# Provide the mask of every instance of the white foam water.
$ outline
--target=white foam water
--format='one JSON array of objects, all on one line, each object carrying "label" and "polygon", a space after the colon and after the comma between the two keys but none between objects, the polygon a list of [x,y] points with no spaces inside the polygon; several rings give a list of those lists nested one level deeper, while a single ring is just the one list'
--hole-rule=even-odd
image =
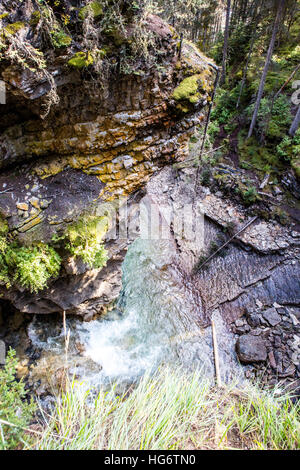
[{"label": "white foam water", "polygon": [[[67,320],[71,333],[71,343],[79,340],[84,345],[84,355],[92,361],[87,361],[87,366],[78,368],[77,375],[94,385],[115,383],[127,385],[134,382],[147,371],[153,371],[162,363],[181,365],[188,369],[201,368],[205,376],[214,377],[214,361],[212,343],[211,328],[201,328],[201,306],[197,305],[190,289],[185,287],[180,278],[176,278],[176,270],[174,275],[172,251],[168,241],[156,241],[137,239],[130,247],[123,263],[123,288],[116,309],[102,318],[86,323],[73,318]],[[228,331],[220,316],[216,310],[214,317],[219,339],[221,368],[224,380],[229,380],[239,374],[239,368],[235,358],[233,337]],[[51,335],[44,321],[32,322],[30,334],[32,340],[40,347],[47,350],[63,351],[62,333],[56,331]],[[99,367],[88,367],[92,362]]]},{"label": "white foam water", "polygon": [[[85,354],[102,367],[101,373],[93,380],[104,383],[108,381],[127,382],[134,381],[147,371],[154,370],[162,363],[178,364],[190,369],[198,367],[208,376],[214,377],[214,362],[212,345],[211,328],[201,328],[199,320],[202,312],[195,312],[195,307],[191,293],[182,286],[167,267],[173,260],[168,242],[137,239],[131,246],[123,264],[123,287],[117,309],[104,319],[96,320],[80,326],[80,340],[85,344]],[[222,350],[220,354],[224,378],[229,379],[240,371],[234,357],[234,346],[233,339],[219,315],[216,311],[214,317]]]}]

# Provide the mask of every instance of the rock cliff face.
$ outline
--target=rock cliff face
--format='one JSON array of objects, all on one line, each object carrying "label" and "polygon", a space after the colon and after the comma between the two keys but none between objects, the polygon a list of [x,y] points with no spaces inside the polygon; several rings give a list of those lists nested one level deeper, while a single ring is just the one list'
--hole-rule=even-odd
[{"label": "rock cliff face", "polygon": [[[280,380],[293,383],[293,388],[299,388],[300,380],[300,232],[289,226],[285,227],[273,221],[266,221],[258,218],[243,231],[220,253],[215,256],[198,271],[193,270],[200,256],[209,251],[211,245],[223,239],[221,243],[230,238],[227,231],[230,224],[235,223],[235,233],[253,219],[245,208],[220,192],[213,193],[209,187],[198,186],[197,201],[204,216],[204,244],[191,243],[175,233],[170,233],[175,247],[173,261],[165,268],[174,271],[174,266],[180,266],[180,282],[187,285],[186,299],[193,298],[194,315],[199,317],[200,323],[208,325],[214,315],[221,317],[235,338],[237,356],[244,366],[247,377],[258,377],[262,380],[273,384]],[[172,207],[178,211],[178,205],[184,209],[193,203],[196,172],[194,168],[184,168],[177,174],[171,168],[164,168],[161,172],[153,177],[147,185],[147,196],[158,209],[164,207]],[[228,353],[226,344],[220,344],[221,368],[226,369],[226,364],[222,362],[224,354]],[[176,271],[173,277],[178,280]],[[193,212],[194,219],[198,213]]]},{"label": "rock cliff face", "polygon": [[[148,181],[152,174],[165,165],[184,159],[188,152],[189,140],[195,128],[203,119],[203,111],[213,89],[214,67],[189,42],[181,44],[174,30],[152,14],[140,21],[144,36],[151,38],[152,49],[160,52],[157,63],[131,63],[131,70],[125,74],[122,68],[124,52],[134,40],[130,37],[134,18],[131,14],[126,20],[122,39],[107,33],[102,51],[109,52],[108,67],[101,61],[102,72],[97,74],[95,63],[95,49],[88,51],[89,37],[84,28],[90,27],[97,28],[98,17],[93,9],[87,14],[83,2],[60,2],[62,10],[68,18],[68,32],[83,28],[82,36],[63,33],[56,21],[56,11],[42,8],[34,1],[21,2],[20,8],[14,8],[14,2],[6,1],[0,8],[0,15],[3,31],[1,36],[4,49],[0,63],[0,77],[6,84],[6,104],[1,105],[0,130],[0,212],[9,224],[9,236],[25,246],[40,241],[51,244],[54,235],[63,233],[67,226],[85,212],[96,213],[103,201],[112,201],[121,196],[139,197],[134,195]],[[63,265],[58,280],[51,283],[50,287],[35,295],[15,283],[11,288],[1,287],[2,298],[10,300],[21,312],[46,313],[64,310],[74,313],[91,314],[116,297],[120,286],[120,266],[127,243],[110,242],[108,237],[109,260],[105,269],[93,270],[79,261],[74,262],[63,255]],[[52,44],[44,40],[50,18],[52,22],[50,36]],[[123,1],[127,16],[130,8]]]}]

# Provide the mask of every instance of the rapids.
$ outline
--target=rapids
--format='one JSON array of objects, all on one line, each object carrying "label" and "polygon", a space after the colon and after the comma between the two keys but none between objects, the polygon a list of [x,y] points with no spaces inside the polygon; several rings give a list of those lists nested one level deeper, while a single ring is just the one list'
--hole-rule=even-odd
[{"label": "rapids", "polygon": [[[211,327],[204,328],[201,319],[201,305],[195,303],[194,294],[177,275],[172,265],[172,250],[168,241],[148,240],[139,238],[133,242],[128,251],[122,266],[123,276],[123,288],[115,308],[106,315],[90,322],[83,322],[73,317],[67,319],[67,326],[70,332],[69,361],[76,376],[94,385],[116,383],[126,385],[134,382],[147,371],[153,371],[161,364],[181,366],[188,369],[200,368],[206,376],[214,378],[214,362]],[[228,331],[217,311],[213,315],[217,331],[222,379],[228,381],[240,374],[240,368],[235,358],[233,337]],[[62,328],[57,332],[52,332],[43,319],[36,317],[30,325],[28,332],[33,345],[56,355],[64,356],[64,333]],[[82,344],[83,354],[87,361],[79,364],[74,343]]]}]

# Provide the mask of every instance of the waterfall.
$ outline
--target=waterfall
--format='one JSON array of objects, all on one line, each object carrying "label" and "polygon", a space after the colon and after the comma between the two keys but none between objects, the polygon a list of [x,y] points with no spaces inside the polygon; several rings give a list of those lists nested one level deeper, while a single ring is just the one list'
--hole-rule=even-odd
[{"label": "waterfall", "polygon": [[[81,368],[80,375],[94,385],[115,382],[126,385],[135,381],[148,370],[153,371],[161,364],[179,365],[189,369],[200,368],[206,376],[214,378],[214,360],[212,346],[211,328],[201,326],[201,314],[199,305],[194,303],[194,294],[176,274],[177,271],[172,264],[172,251],[168,241],[148,240],[138,238],[131,244],[123,264],[123,288],[115,309],[103,317],[87,323],[74,319],[69,319],[68,324],[71,329],[71,338],[77,338],[84,345],[84,355],[100,367],[95,370],[90,370],[86,367]],[[213,316],[216,324],[220,350],[221,372],[223,380],[230,379],[239,373],[239,367],[235,360],[233,339],[216,311]],[[48,337],[47,348],[59,347],[60,342]]]}]

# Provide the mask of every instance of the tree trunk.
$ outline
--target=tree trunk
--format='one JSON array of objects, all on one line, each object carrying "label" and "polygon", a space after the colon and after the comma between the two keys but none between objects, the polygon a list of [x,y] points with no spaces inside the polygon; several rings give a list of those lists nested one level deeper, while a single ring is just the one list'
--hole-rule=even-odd
[{"label": "tree trunk", "polygon": [[289,130],[289,135],[292,137],[294,137],[297,130],[300,124],[300,104],[299,106],[296,115],[293,121]]},{"label": "tree trunk", "polygon": [[276,93],[273,98],[271,103],[270,110],[266,119],[265,127],[264,130],[262,138],[262,142],[264,139],[264,137],[268,131],[270,122],[272,116],[274,104],[276,100],[284,89],[292,79],[297,72],[300,68],[300,62],[289,77],[281,87]]},{"label": "tree trunk", "polygon": [[257,35],[257,29],[260,16],[260,11],[257,12],[257,10],[259,2],[260,1],[256,0],[254,7],[255,7],[253,14],[253,20],[255,20],[252,35],[249,52],[243,74],[240,91],[239,92],[238,101],[237,99],[236,109],[240,108],[239,107],[242,94],[246,81],[247,74],[248,68],[250,61],[252,55],[253,49]]},{"label": "tree trunk", "polygon": [[231,36],[232,32],[235,28],[236,19],[237,5],[237,0],[233,0],[233,3],[231,11],[231,16],[229,30],[229,36]]},{"label": "tree trunk", "polygon": [[231,0],[227,0],[226,16],[226,20],[224,34],[223,58],[222,61],[222,71],[220,81],[220,85],[222,85],[225,83],[226,73],[226,68],[227,56],[228,46],[229,28],[230,14],[231,4]]},{"label": "tree trunk", "polygon": [[279,0],[279,3],[276,16],[274,23],[273,30],[269,46],[265,63],[259,86],[257,97],[252,118],[248,134],[248,138],[250,138],[253,132],[256,121],[261,100],[263,95],[266,78],[270,64],[274,48],[277,32],[279,27],[284,4],[286,0]]}]

